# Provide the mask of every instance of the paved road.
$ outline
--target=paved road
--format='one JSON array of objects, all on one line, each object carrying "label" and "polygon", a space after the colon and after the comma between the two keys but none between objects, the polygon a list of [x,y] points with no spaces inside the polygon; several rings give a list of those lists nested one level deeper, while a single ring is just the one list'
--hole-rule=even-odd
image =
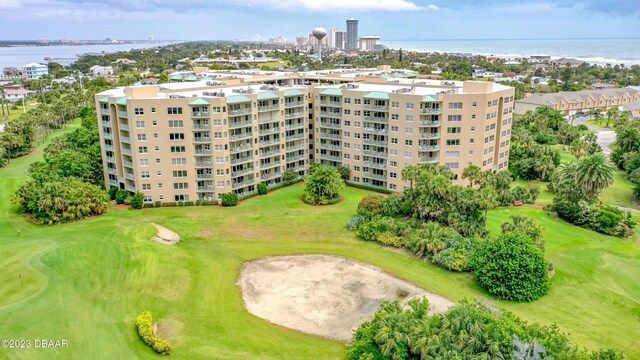
[{"label": "paved road", "polygon": [[597,142],[602,149],[604,154],[608,155],[612,152],[610,146],[616,139],[616,133],[610,129],[597,126],[585,123],[592,118],[588,116],[579,118],[575,119],[573,123],[575,125],[583,124],[596,133],[598,138]]}]

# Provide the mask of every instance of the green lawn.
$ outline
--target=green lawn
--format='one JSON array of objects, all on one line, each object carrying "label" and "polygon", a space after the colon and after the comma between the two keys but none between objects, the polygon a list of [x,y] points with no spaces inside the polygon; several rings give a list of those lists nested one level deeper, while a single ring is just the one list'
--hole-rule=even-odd
[{"label": "green lawn", "polygon": [[[17,118],[21,115],[23,114],[23,110],[24,110],[22,103],[23,102],[18,102],[17,104],[16,102],[17,109],[11,109],[10,107],[10,114],[8,117],[9,121]],[[27,111],[37,106],[33,103],[28,102],[27,101],[26,106]],[[0,123],[4,121],[4,117],[3,119],[1,115],[0,117]],[[2,114],[0,110],[0,115]]]},{"label": "green lawn", "polygon": [[[472,275],[448,272],[403,253],[359,240],[345,229],[345,223],[353,215],[358,202],[367,192],[349,187],[343,191],[344,201],[336,205],[323,207],[308,206],[299,201],[304,187],[298,185],[243,202],[234,208],[209,207],[167,208],[136,211],[112,207],[107,215],[72,224],[49,227],[29,223],[9,205],[10,194],[25,175],[26,165],[42,156],[40,150],[13,162],[0,171],[0,289],[0,327],[3,337],[33,339],[67,339],[70,345],[69,349],[0,349],[0,358],[23,359],[155,359],[159,358],[138,339],[133,324],[135,317],[144,310],[152,311],[155,319],[171,323],[173,335],[169,340],[176,347],[172,359],[343,359],[345,352],[343,343],[303,334],[271,324],[246,312],[236,282],[242,264],[248,260],[279,254],[322,253],[348,256],[380,267],[393,274],[455,301],[467,298],[491,299],[474,282]],[[636,243],[605,236],[554,220],[540,210],[525,208],[500,208],[490,212],[490,229],[495,232],[508,215],[519,212],[535,218],[545,229],[548,257],[556,266],[551,293],[531,304],[498,303],[527,319],[548,323],[555,322],[579,344],[593,348],[605,346],[625,349],[635,358],[640,358],[637,340],[640,335],[640,285],[636,278],[640,265],[640,249]],[[156,222],[179,233],[184,240],[174,247],[148,241],[155,231],[150,222]]]},{"label": "green lawn", "polygon": [[606,119],[602,119],[598,121],[594,120],[587,120],[586,123],[588,124],[597,126],[603,128],[608,128],[612,130],[615,130],[615,128],[613,124],[613,121],[610,120],[608,121]]}]

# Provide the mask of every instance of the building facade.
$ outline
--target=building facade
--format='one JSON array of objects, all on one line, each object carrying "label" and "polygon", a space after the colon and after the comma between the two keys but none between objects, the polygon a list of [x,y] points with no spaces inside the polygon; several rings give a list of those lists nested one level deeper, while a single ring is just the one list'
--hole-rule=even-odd
[{"label": "building facade", "polygon": [[376,50],[376,45],[380,45],[381,39],[379,36],[364,36],[359,38],[359,49],[362,51],[369,51]]},{"label": "building facade", "polygon": [[[458,177],[466,165],[475,164],[486,170],[500,171],[507,169],[514,88],[486,82],[448,82],[368,77],[339,85],[325,84],[310,75],[296,74],[290,86],[276,86],[269,84],[224,84],[218,82],[175,83],[156,86],[138,86],[113,89],[96,95],[106,184],[132,192],[143,192],[146,201],[185,201],[218,199],[224,193],[235,192],[241,195],[254,192],[260,182],[273,186],[281,182],[282,175],[288,168],[301,177],[307,174],[311,162],[350,168],[352,182],[398,191],[407,185],[401,179],[401,171],[407,165],[425,163],[447,165]],[[311,85],[295,85],[315,80]]]},{"label": "building facade", "polygon": [[38,79],[49,74],[47,65],[36,63],[30,63],[22,67],[22,77],[28,79]]},{"label": "building facade", "polygon": [[354,18],[349,19],[345,22],[347,27],[346,36],[346,50],[358,50],[358,20]]},{"label": "building facade", "polygon": [[548,106],[562,112],[564,115],[569,116],[580,114],[585,115],[587,112],[598,109],[604,112],[611,108],[617,108],[622,111],[625,105],[640,101],[640,87],[629,86],[622,88],[611,88],[592,90],[574,91],[576,92],[566,91],[555,93],[533,94],[525,98],[516,101],[516,114],[523,114],[529,111],[535,111],[537,107]]}]

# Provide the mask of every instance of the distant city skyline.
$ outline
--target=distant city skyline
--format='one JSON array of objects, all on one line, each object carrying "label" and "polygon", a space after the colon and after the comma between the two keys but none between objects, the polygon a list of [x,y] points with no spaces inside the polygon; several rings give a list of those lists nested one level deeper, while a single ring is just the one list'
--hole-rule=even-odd
[{"label": "distant city skyline", "polygon": [[355,16],[359,21],[359,34],[364,35],[374,34],[388,40],[485,39],[633,38],[640,38],[640,7],[637,0],[578,0],[570,3],[546,0],[450,0],[390,0],[380,1],[358,0],[328,0],[317,2],[305,0],[214,0],[207,2],[197,0],[141,2],[105,0],[1,0],[0,5],[0,40],[68,39],[146,39],[152,35],[157,39],[186,40],[232,40],[265,41],[270,38],[282,36],[292,40],[316,26],[345,29],[345,20]]}]

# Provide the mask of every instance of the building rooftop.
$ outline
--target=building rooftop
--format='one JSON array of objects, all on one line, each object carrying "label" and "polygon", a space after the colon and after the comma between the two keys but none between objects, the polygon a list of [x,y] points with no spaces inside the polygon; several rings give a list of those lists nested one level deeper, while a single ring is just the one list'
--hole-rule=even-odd
[{"label": "building rooftop", "polygon": [[557,92],[558,93],[533,94],[526,98],[518,100],[518,102],[536,105],[548,105],[558,103],[564,99],[571,103],[576,102],[581,102],[590,98],[594,100],[603,96],[608,99],[613,98],[621,98],[625,93],[631,95],[640,92],[640,90],[629,87],[624,88],[605,89],[595,90],[586,90],[573,92],[569,91]]}]

